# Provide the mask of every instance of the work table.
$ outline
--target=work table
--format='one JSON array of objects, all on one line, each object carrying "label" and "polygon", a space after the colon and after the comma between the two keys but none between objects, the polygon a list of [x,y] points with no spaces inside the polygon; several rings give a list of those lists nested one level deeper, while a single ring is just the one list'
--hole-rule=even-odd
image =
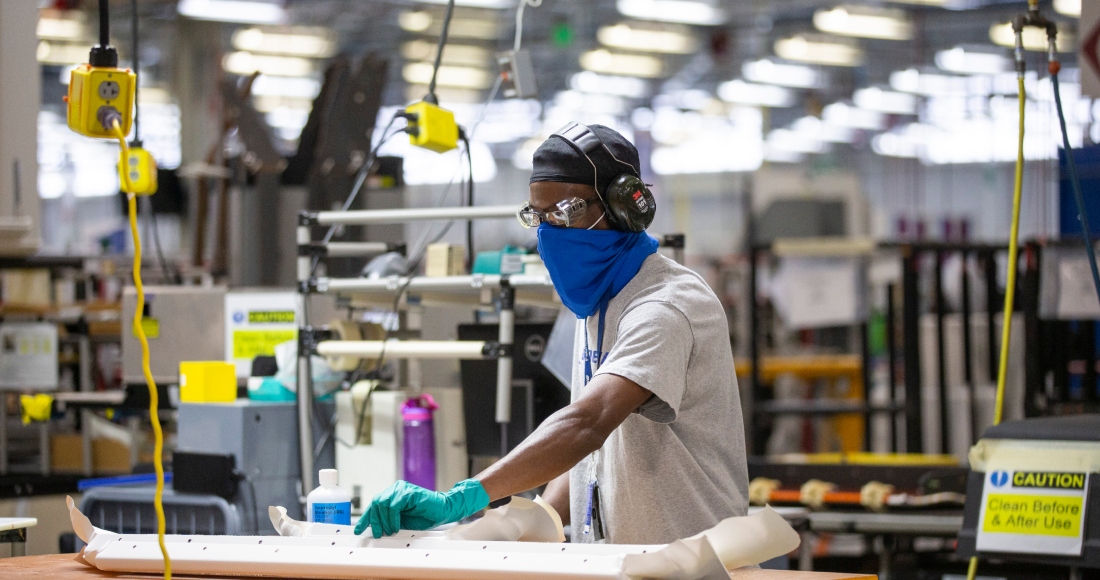
[{"label": "work table", "polygon": [[[101,572],[75,561],[73,554],[55,554],[57,555],[34,556],[18,558],[0,559],[0,578],[7,580],[53,579],[58,580],[91,580],[105,578],[120,580],[152,580],[159,576],[135,574],[113,574]],[[763,570],[741,570],[731,572],[731,580],[875,580],[875,575]],[[196,576],[172,575],[175,580],[217,580],[235,578],[230,576]]]}]

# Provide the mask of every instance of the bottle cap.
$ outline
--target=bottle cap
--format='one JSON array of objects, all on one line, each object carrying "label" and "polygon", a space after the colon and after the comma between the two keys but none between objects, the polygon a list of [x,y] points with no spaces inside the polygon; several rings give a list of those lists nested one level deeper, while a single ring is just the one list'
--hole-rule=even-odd
[{"label": "bottle cap", "polygon": [[319,471],[319,481],[320,485],[328,487],[338,485],[338,471],[335,469],[323,469]]}]

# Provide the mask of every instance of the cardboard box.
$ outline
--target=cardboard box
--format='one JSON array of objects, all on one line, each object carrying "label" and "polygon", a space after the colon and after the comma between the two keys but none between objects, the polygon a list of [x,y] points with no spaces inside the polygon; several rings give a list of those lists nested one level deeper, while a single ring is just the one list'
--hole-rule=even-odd
[{"label": "cardboard box", "polygon": [[[97,475],[115,475],[128,474],[132,472],[130,461],[130,448],[121,442],[106,438],[99,438],[92,441],[93,473]],[[83,473],[83,443],[81,434],[52,434],[50,442],[50,457],[51,471],[55,473]]]}]

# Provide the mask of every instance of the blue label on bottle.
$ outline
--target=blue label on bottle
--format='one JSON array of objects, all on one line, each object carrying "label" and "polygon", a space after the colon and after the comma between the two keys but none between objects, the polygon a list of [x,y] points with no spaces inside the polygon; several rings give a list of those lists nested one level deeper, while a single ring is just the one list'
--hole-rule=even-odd
[{"label": "blue label on bottle", "polygon": [[342,502],[340,503],[313,503],[311,522],[343,525],[351,525],[351,502]]}]

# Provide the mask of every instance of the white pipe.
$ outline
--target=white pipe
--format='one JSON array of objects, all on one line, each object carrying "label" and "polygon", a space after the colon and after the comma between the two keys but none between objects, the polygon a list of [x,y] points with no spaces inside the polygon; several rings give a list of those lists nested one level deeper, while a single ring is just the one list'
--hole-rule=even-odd
[{"label": "white pipe", "polygon": [[392,339],[387,341],[325,341],[319,342],[316,349],[318,354],[324,356],[347,356],[372,357],[382,356],[393,359],[481,359],[488,358],[482,353],[487,342],[481,341],[401,341]]},{"label": "white pipe", "polygon": [[389,223],[403,223],[412,221],[474,219],[483,218],[505,218],[515,216],[519,205],[500,205],[498,206],[449,207],[372,210],[334,211],[323,211],[316,214],[317,223],[321,225],[359,225]]},{"label": "white pipe", "polygon": [[[479,290],[483,288],[499,288],[502,276],[493,274],[485,275],[433,277],[419,276],[413,277],[411,281],[407,277],[369,278],[322,278],[318,280],[318,290],[322,292],[396,292],[402,288],[410,291],[449,290],[461,290],[468,289]],[[541,288],[551,289],[553,285],[549,277],[545,275],[510,275],[507,281],[516,288]]]},{"label": "white pipe", "polygon": [[326,245],[328,257],[357,257],[383,254],[389,251],[389,245],[383,242],[330,242]]},{"label": "white pipe", "polygon": [[[299,256],[297,259],[297,281],[302,282],[309,280],[311,272],[311,260],[309,256]],[[310,227],[306,226],[298,226],[296,229],[296,241],[299,246],[309,244],[311,241]]]},{"label": "white pipe", "polygon": [[[512,390],[513,358],[509,356],[498,358],[495,419],[498,424],[510,424],[512,401]],[[511,345],[514,340],[514,329],[515,315],[513,309],[501,309],[499,316],[499,336],[498,340],[501,345]]]}]

